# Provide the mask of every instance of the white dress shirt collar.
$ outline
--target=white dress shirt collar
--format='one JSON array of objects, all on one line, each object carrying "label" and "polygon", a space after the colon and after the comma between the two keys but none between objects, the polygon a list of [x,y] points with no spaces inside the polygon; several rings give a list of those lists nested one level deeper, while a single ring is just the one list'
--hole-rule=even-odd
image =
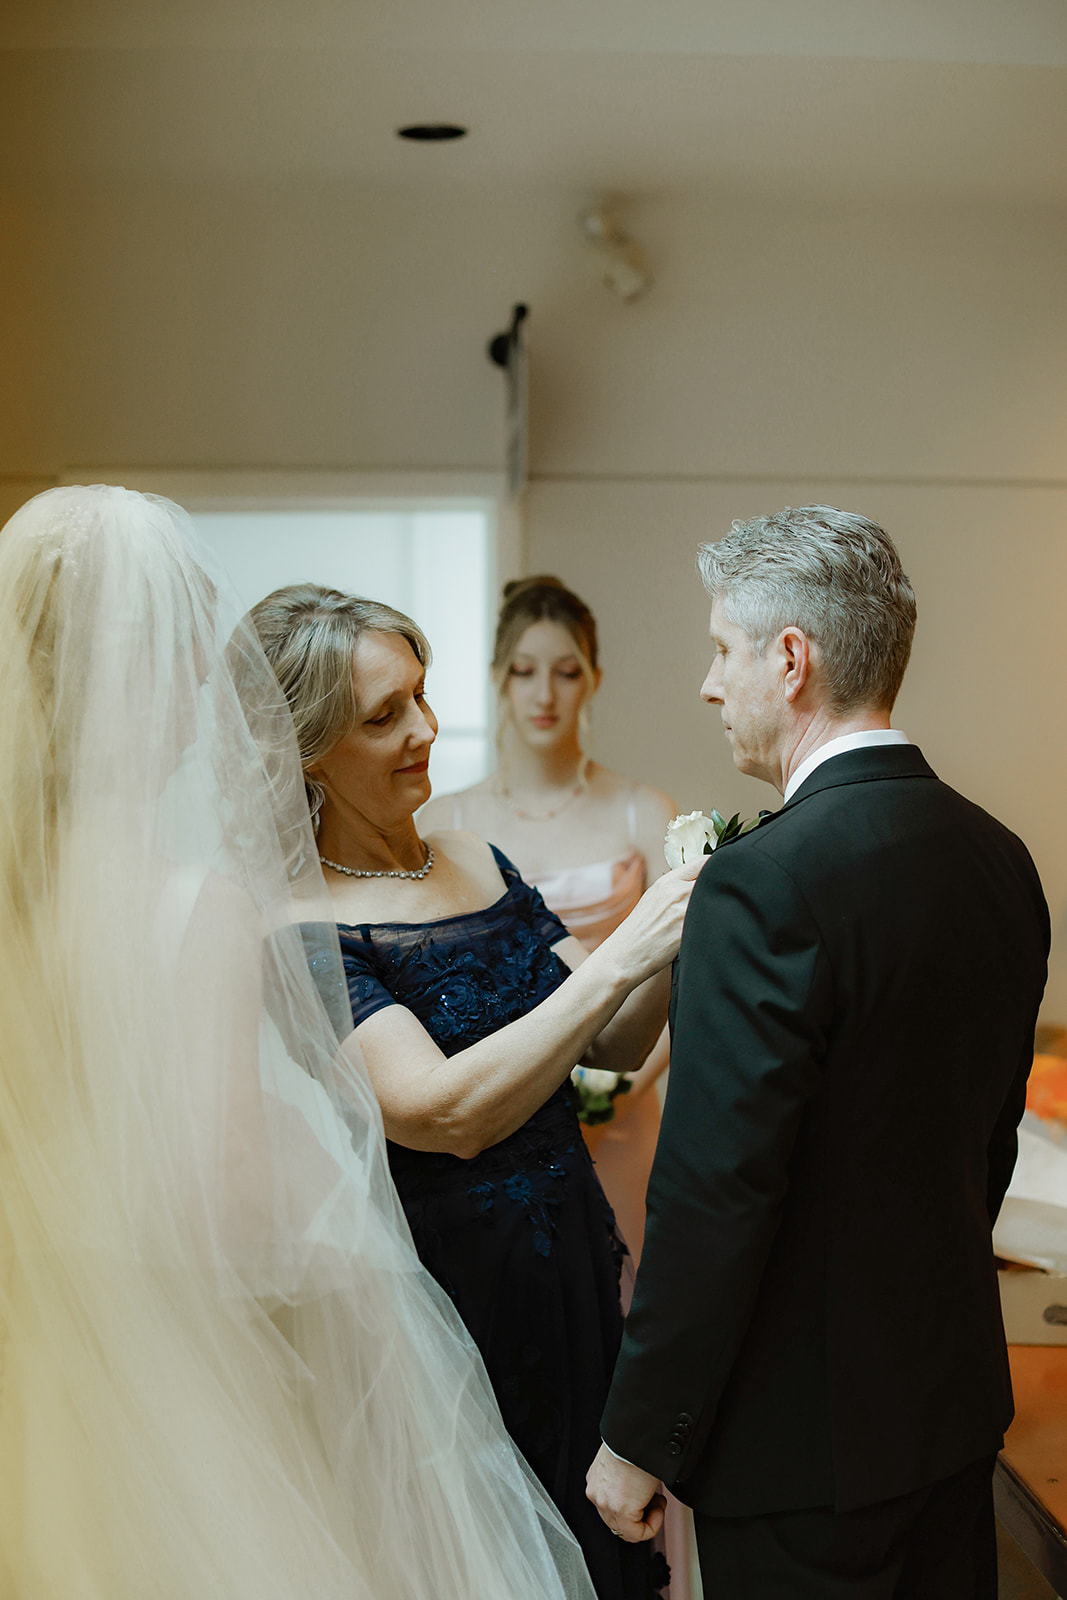
[{"label": "white dress shirt collar", "polygon": [[811,774],[824,762],[838,755],[857,749],[893,745],[908,745],[910,741],[904,732],[893,729],[874,729],[843,735],[828,741],[813,752],[799,765],[789,778],[784,795],[783,804],[788,802]]}]

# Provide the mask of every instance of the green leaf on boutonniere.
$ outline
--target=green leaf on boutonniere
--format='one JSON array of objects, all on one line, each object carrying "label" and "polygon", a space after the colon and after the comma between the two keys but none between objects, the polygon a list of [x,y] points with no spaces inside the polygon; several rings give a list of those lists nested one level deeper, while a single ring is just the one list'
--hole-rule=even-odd
[{"label": "green leaf on boutonniere", "polygon": [[720,845],[730,840],[738,829],[741,814],[735,813],[728,822],[724,822],[721,827],[717,827],[717,838]]},{"label": "green leaf on boutonniere", "polygon": [[716,847],[740,837],[758,825],[760,818],[756,817],[741,823],[740,813],[736,813],[727,821],[717,813],[713,813],[713,822],[716,838]]}]

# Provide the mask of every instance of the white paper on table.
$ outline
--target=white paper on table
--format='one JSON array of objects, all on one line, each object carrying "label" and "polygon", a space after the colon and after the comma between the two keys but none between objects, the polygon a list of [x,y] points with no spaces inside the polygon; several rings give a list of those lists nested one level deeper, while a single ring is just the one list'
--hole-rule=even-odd
[{"label": "white paper on table", "polygon": [[1067,1133],[1056,1124],[1047,1124],[1028,1111],[1019,1126],[1019,1157],[993,1235],[994,1250],[998,1256],[1059,1273],[1067,1273]]}]

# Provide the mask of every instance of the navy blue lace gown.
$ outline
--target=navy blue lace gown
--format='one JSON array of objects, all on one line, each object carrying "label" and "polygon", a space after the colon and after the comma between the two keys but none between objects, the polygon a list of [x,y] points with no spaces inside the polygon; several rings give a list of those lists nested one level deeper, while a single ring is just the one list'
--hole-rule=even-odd
[{"label": "navy blue lace gown", "polygon": [[[388,1145],[391,1168],[419,1256],[451,1298],[483,1355],[505,1424],[582,1546],[599,1600],[648,1600],[666,1579],[664,1559],[647,1545],[629,1545],[612,1536],[584,1495],[586,1471],[600,1444],[599,1424],[621,1336],[620,1270],[624,1249],[579,1131],[569,1079],[514,1133],[471,1160]],[[454,1055],[529,1011],[563,982],[569,971],[551,948],[567,930],[505,857],[493,847],[506,890],[488,909],[421,924],[342,925],[339,931],[355,1027],[384,1006],[399,1003],[410,1009],[446,1055]]]}]

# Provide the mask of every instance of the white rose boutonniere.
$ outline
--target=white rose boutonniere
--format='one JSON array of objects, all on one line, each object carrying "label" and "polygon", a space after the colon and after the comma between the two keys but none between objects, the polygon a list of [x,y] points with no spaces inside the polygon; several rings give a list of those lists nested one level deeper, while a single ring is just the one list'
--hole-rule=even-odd
[{"label": "white rose boutonniere", "polygon": [[592,1126],[610,1121],[615,1115],[614,1100],[620,1095],[630,1092],[631,1084],[628,1077],[608,1070],[589,1068],[579,1065],[572,1070],[571,1081],[575,1088],[578,1100],[577,1115],[580,1121]]},{"label": "white rose boutonniere", "polygon": [[664,846],[664,852],[668,867],[673,869],[712,851],[718,843],[712,819],[700,811],[695,811],[687,814],[681,814],[668,823]]},{"label": "white rose boutonniere", "polygon": [[760,820],[758,816],[742,823],[738,812],[728,821],[714,808],[710,816],[698,811],[677,816],[668,824],[664,847],[665,858],[669,868],[673,869],[712,852],[721,844],[746,833],[758,825]]}]

